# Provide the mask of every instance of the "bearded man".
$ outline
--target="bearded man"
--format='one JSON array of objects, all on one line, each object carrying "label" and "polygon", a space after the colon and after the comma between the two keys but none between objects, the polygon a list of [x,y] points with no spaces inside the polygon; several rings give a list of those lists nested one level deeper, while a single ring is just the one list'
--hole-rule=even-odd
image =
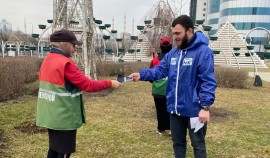
[{"label": "bearded man", "polygon": [[150,69],[145,69],[141,70],[137,73],[133,73],[128,77],[132,77],[134,82],[139,80],[143,81],[156,80],[163,78],[168,77],[166,90],[167,106],[167,110],[170,114],[170,126],[175,158],[186,158],[186,143],[187,145],[186,136],[188,130],[195,158],[206,158],[206,150],[205,139],[207,124],[210,120],[209,108],[214,103],[215,97],[215,91],[217,84],[214,74],[214,62],[213,53],[208,46],[208,38],[203,34],[199,32],[194,33],[194,25],[192,20],[186,15],[181,15],[174,20],[172,24],[172,34],[177,46],[167,53],[164,58],[160,61],[158,65]]}]

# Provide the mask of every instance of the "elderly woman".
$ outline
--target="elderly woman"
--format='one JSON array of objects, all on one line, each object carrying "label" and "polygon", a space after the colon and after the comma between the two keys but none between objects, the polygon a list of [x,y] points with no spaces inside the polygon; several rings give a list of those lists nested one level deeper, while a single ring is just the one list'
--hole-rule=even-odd
[{"label": "elderly woman", "polygon": [[76,131],[85,121],[85,113],[82,96],[82,91],[89,92],[101,91],[112,87],[117,89],[120,85],[119,81],[112,80],[102,80],[100,81],[92,80],[87,77],[81,72],[70,58],[76,51],[76,45],[80,45],[82,44],[70,30],[62,29],[55,32],[50,36],[50,42],[53,47],[42,63],[39,78],[40,82],[37,107],[37,117],[36,122],[37,126],[48,128],[49,142],[48,158],[66,158],[70,157],[71,153],[74,153],[76,148]]}]

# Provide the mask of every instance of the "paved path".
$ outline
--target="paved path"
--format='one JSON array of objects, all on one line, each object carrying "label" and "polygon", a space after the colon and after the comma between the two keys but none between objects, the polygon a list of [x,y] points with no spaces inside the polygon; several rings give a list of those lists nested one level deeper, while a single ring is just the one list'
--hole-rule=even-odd
[{"label": "paved path", "polygon": [[[270,82],[270,72],[258,72],[258,74],[262,80],[269,82]],[[252,77],[254,77],[254,72],[249,72],[249,76]]]}]

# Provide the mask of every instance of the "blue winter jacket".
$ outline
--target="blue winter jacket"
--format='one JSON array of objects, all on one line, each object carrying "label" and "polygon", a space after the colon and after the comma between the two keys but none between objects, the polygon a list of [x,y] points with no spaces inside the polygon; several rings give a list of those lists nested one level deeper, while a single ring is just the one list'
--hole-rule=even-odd
[{"label": "blue winter jacket", "polygon": [[215,97],[215,91],[217,84],[214,74],[214,63],[213,54],[211,50],[208,46],[208,40],[206,36],[201,33],[196,32],[196,38],[193,43],[183,50],[179,50],[178,48],[174,48],[160,61],[159,65],[150,69],[144,69],[139,71],[140,75],[140,80],[146,81],[153,80],[157,80],[163,78],[168,77],[166,92],[167,104],[167,111],[170,113],[184,116],[189,117],[198,117],[198,114],[201,109],[201,106],[210,106],[214,103]]}]

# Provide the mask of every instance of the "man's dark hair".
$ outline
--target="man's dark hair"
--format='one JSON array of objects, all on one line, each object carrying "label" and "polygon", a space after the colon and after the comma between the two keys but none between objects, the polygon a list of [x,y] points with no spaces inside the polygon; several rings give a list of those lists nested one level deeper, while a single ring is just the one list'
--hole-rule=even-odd
[{"label": "man's dark hair", "polygon": [[174,27],[178,24],[182,25],[187,31],[189,28],[193,28],[192,29],[194,28],[194,24],[190,17],[186,15],[182,15],[180,16],[175,19],[174,20],[172,23],[172,27]]}]

